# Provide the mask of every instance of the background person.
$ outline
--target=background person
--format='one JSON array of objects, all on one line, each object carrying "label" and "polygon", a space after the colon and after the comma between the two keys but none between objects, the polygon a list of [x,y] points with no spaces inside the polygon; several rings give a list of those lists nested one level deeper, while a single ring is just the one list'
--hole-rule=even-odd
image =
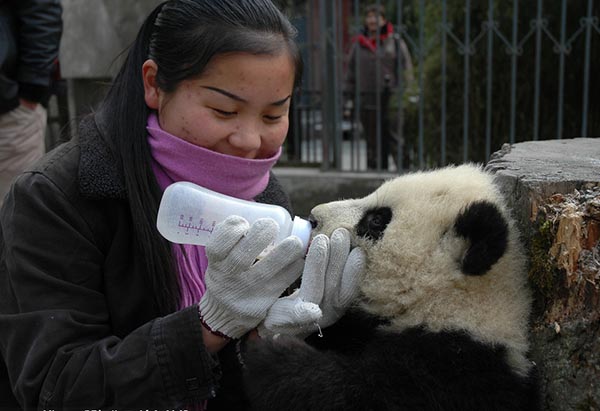
[{"label": "background person", "polygon": [[[345,89],[347,98],[353,99],[355,95],[355,87],[359,87],[360,99],[359,116],[366,142],[367,158],[367,169],[377,169],[377,121],[381,120],[381,169],[388,170],[388,155],[396,152],[398,143],[393,136],[389,114],[389,106],[390,98],[399,86],[398,75],[398,63],[406,81],[412,81],[412,61],[406,44],[393,30],[393,25],[386,20],[384,6],[373,4],[365,8],[364,27],[361,33],[353,38],[348,57]],[[357,62],[359,75],[357,78]],[[378,117],[378,107],[381,113]]]},{"label": "background person", "polygon": [[45,151],[45,135],[47,119],[46,105],[49,98],[52,80],[57,66],[59,47],[62,31],[62,9],[59,0],[2,0],[0,4],[0,207],[13,178],[42,156]]},{"label": "background person", "polygon": [[[36,167],[15,179],[0,214],[0,393],[0,408],[49,409],[151,409],[200,408],[207,404],[209,410],[245,408],[235,349],[236,343],[266,321],[272,305],[285,306],[281,293],[302,274],[304,249],[298,237],[287,238],[254,265],[257,254],[273,241],[277,228],[273,220],[263,218],[250,226],[243,218],[233,216],[217,226],[206,247],[169,244],[156,230],[156,218],[162,191],[174,181],[189,181],[237,198],[282,205],[290,210],[288,198],[270,171],[280,154],[288,128],[288,111],[293,92],[301,77],[301,61],[291,24],[269,0],[170,0],[158,6],[146,19],[100,109],[80,122],[78,136],[49,153]],[[293,325],[283,309],[283,324]],[[343,251],[342,264],[350,250]]]}]

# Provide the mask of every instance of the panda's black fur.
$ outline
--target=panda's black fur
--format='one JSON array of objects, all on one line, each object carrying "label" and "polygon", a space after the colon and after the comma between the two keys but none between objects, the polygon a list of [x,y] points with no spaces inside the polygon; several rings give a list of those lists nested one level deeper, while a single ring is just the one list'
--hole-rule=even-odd
[{"label": "panda's black fur", "polygon": [[292,338],[249,344],[246,357],[246,390],[254,410],[263,410],[539,410],[534,377],[516,377],[504,360],[504,348],[477,343],[464,332],[431,332],[418,327],[408,329],[400,333],[388,332],[371,327],[379,321],[368,320],[364,325],[358,321],[365,320],[364,313],[350,313],[335,325],[327,329],[322,338],[313,334],[305,344]]},{"label": "panda's black fur", "polygon": [[462,270],[465,274],[472,275],[481,275],[486,273],[489,269],[505,252],[508,240],[508,226],[501,213],[495,205],[486,201],[480,201],[469,205],[457,218],[455,224],[455,228],[458,235],[468,239],[474,246],[469,249],[462,262]]},{"label": "panda's black fur", "polygon": [[[526,358],[527,345],[526,330],[530,302],[516,230],[493,184],[493,178],[474,166],[466,165],[401,177],[387,184],[365,199],[343,201],[317,207],[312,211],[317,231],[329,234],[335,227],[344,226],[352,232],[354,244],[366,249],[367,272],[358,301],[338,323],[304,340],[282,336],[274,340],[247,341],[242,353],[245,364],[243,371],[244,385],[249,403],[258,410],[540,410],[534,366]],[[395,263],[398,272],[389,273]]]}]

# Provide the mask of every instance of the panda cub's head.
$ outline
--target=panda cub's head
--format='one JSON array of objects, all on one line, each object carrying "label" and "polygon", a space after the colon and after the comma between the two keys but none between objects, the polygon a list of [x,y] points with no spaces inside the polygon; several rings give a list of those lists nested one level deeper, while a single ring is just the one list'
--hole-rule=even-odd
[{"label": "panda cub's head", "polygon": [[389,319],[389,329],[400,331],[408,327],[418,326],[434,331],[448,330],[465,332],[478,341],[491,344],[501,344],[507,348],[508,359],[514,370],[525,375],[531,365],[526,358],[528,320],[531,302],[525,270],[525,261],[516,230],[491,175],[472,164],[407,174],[386,182],[373,193],[363,198],[332,202],[315,207],[310,214],[315,226],[314,235],[321,233],[329,235],[339,226],[350,230],[353,244],[363,248],[367,257],[367,270],[360,292],[359,306],[372,314]]}]

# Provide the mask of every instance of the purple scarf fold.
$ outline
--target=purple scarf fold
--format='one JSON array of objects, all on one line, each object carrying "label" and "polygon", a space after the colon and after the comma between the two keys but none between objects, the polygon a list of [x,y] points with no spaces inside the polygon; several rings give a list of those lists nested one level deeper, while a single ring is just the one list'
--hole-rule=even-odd
[{"label": "purple scarf fold", "polygon": [[[152,113],[149,117],[147,125],[148,139],[153,159],[152,166],[160,188],[164,191],[167,186],[177,181],[188,181],[226,195],[251,201],[266,188],[269,180],[269,172],[281,155],[281,149],[272,157],[264,159],[248,159],[221,154],[192,144],[161,129],[156,114]],[[203,246],[173,244],[172,248],[177,262],[181,297],[179,308],[184,308],[198,302],[205,291],[204,276],[208,262]]]}]

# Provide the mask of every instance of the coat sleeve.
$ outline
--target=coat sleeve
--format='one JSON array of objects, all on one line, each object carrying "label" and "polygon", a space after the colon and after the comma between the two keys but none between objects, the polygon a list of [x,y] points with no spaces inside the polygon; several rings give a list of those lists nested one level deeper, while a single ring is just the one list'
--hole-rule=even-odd
[{"label": "coat sleeve", "polygon": [[404,75],[404,81],[410,84],[414,81],[414,71],[412,59],[410,52],[406,43],[401,37],[398,41],[399,52],[400,58],[402,62],[402,67]]},{"label": "coat sleeve", "polygon": [[150,321],[124,336],[117,337],[111,328],[110,313],[104,292],[103,266],[107,263],[103,252],[97,245],[90,226],[72,204],[73,198],[65,196],[63,191],[41,174],[29,173],[17,178],[0,214],[0,355],[5,361],[13,391],[24,409],[139,409],[150,407],[154,409],[179,407],[195,403],[215,395],[218,362],[204,350],[197,308],[193,307]]},{"label": "coat sleeve", "polygon": [[17,80],[19,84],[19,96],[38,103],[44,101],[47,97],[55,64],[58,58],[59,48],[62,32],[62,8],[59,0],[13,0],[11,4],[14,10],[18,23],[17,43],[18,48]]},{"label": "coat sleeve", "polygon": [[359,47],[355,41],[351,45],[346,57],[346,72],[345,72],[343,88],[344,93],[353,98],[352,94],[356,83],[356,68],[357,48]]}]

